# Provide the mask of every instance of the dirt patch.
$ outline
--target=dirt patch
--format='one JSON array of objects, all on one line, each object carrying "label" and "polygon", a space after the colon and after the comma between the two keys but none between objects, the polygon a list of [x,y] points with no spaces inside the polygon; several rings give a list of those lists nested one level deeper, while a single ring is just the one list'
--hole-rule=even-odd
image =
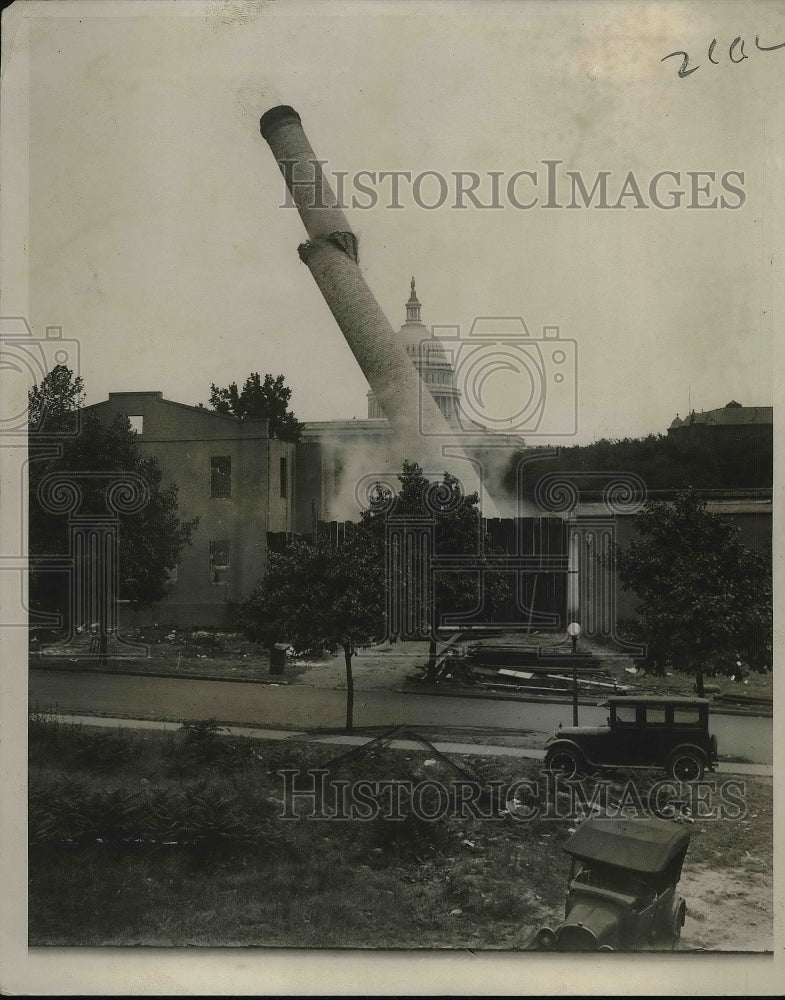
[{"label": "dirt patch", "polygon": [[683,873],[678,892],[687,900],[687,915],[682,935],[681,950],[742,951],[771,951],[773,947],[773,887],[771,873],[766,871],[764,860],[749,855],[749,867],[714,870],[702,865]]},{"label": "dirt patch", "polygon": [[[385,643],[359,650],[352,659],[352,671],[355,689],[359,691],[380,690],[389,690],[405,683],[407,675],[415,671],[427,662],[428,643],[408,642],[391,644]],[[346,685],[346,674],[344,657],[342,653],[320,661],[301,662],[302,671],[297,678],[297,683],[313,686],[344,689]]]},{"label": "dirt patch", "polygon": [[[48,634],[46,642],[31,641],[30,665],[81,667],[85,669],[126,670],[143,673],[163,673],[174,676],[216,677],[237,680],[262,680],[274,683],[302,683],[315,687],[346,688],[346,676],[343,652],[316,660],[287,656],[283,674],[270,674],[270,657],[267,650],[236,632],[198,629],[180,630],[152,627],[124,630],[123,639],[139,644],[134,650],[126,649],[113,635],[108,642],[108,662],[102,669],[91,652],[90,634],[79,634],[69,641],[61,634]],[[384,643],[360,649],[353,658],[353,676],[356,690],[388,690],[404,684],[407,675],[427,663],[428,643],[408,642],[404,643]]]},{"label": "dirt patch", "polygon": [[64,667],[102,670],[110,673],[114,670],[187,677],[221,678],[237,680],[260,680],[290,684],[305,668],[304,663],[288,658],[282,675],[270,675],[270,657],[267,650],[236,632],[198,629],[179,630],[151,627],[123,630],[123,643],[114,636],[110,637],[107,646],[107,664],[101,668],[89,633],[81,633],[69,639],[61,634],[49,634],[45,643],[32,636],[30,648],[30,666]]}]

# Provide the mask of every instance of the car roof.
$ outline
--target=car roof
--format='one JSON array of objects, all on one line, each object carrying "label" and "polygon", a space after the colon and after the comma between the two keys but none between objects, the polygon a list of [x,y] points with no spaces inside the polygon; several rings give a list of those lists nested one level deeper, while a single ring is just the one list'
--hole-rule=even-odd
[{"label": "car roof", "polygon": [[690,834],[686,829],[673,821],[654,818],[615,819],[603,818],[591,818],[582,823],[564,847],[565,852],[575,857],[645,874],[661,873],[678,854],[685,852],[690,840]]},{"label": "car roof", "polygon": [[700,706],[709,704],[708,699],[696,697],[678,696],[668,696],[644,695],[640,696],[632,695],[614,695],[606,697],[607,702],[617,704],[639,704],[659,704]]}]

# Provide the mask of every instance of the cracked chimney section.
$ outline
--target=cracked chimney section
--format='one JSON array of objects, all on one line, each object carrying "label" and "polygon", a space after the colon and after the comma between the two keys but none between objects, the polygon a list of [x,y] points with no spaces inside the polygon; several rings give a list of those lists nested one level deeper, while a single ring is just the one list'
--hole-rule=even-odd
[{"label": "cracked chimney section", "polygon": [[[417,460],[429,472],[447,470],[460,479],[467,494],[476,491],[482,495],[480,480],[471,461],[463,459],[462,441],[449,426],[418,373],[364,279],[358,265],[358,243],[308,141],[296,110],[280,105],[263,114],[259,127],[282,171],[310,240],[298,247],[299,256],[308,267],[395,434],[401,457]],[[449,445],[450,458],[443,456],[443,445]]]}]

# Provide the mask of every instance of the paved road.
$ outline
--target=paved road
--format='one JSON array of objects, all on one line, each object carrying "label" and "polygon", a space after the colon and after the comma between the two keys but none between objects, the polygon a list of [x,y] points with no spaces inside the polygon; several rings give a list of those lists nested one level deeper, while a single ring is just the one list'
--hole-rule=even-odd
[{"label": "paved road", "polygon": [[[30,703],[41,710],[114,716],[173,720],[217,718],[220,722],[301,729],[340,728],[345,720],[345,691],[301,685],[280,686],[218,681],[102,674],[31,669],[30,674]],[[438,697],[387,691],[361,691],[356,693],[354,719],[356,727],[406,724],[414,726],[472,730],[485,729],[514,731],[526,745],[539,746],[558,726],[571,724],[571,705],[530,703],[443,696]],[[760,764],[772,764],[772,720],[765,718],[721,716],[712,716],[711,729],[717,736],[720,754],[740,757]],[[607,710],[580,706],[580,724],[604,724]]]}]

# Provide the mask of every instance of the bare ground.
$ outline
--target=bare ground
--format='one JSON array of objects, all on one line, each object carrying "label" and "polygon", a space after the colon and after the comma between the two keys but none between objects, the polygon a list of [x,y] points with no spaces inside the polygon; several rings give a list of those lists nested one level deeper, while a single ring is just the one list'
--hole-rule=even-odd
[{"label": "bare ground", "polygon": [[[356,690],[388,690],[405,683],[406,676],[427,662],[428,643],[408,642],[391,644],[385,643],[359,650],[354,656],[352,662],[352,673]],[[346,682],[346,672],[343,654],[317,661],[303,662],[304,671],[297,676],[296,683],[319,687],[345,688]]]},{"label": "bare ground", "polygon": [[748,868],[725,868],[717,870],[701,865],[683,873],[678,891],[687,899],[687,915],[682,935],[681,950],[742,951],[771,951],[773,947],[773,914],[772,909],[773,889],[771,871],[766,872],[760,859],[751,859]]}]

